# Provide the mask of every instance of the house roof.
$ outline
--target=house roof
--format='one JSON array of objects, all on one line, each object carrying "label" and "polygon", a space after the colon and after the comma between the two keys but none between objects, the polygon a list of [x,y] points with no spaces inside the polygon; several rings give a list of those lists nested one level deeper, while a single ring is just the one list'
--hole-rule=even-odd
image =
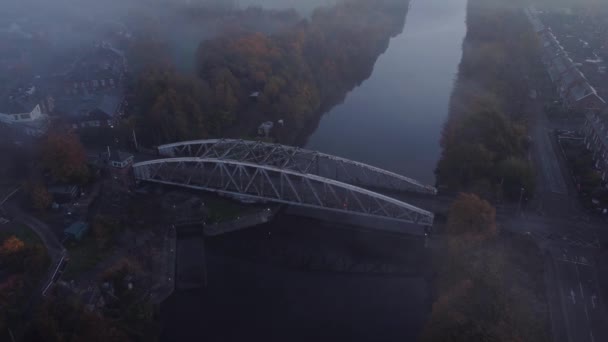
[{"label": "house roof", "polygon": [[76,82],[98,80],[98,81],[118,78],[125,71],[125,60],[123,56],[117,52],[119,50],[99,46],[88,53],[72,64],[70,68],[66,73],[66,80],[69,82]]},{"label": "house roof", "polygon": [[99,93],[70,96],[62,96],[56,103],[56,107],[60,112],[62,111],[66,113],[71,117],[85,117],[97,110],[106,113],[107,115],[114,116],[121,105],[123,97],[122,92],[118,90],[113,91],[99,94]]},{"label": "house roof", "polygon": [[[548,73],[558,90],[560,97],[572,103],[579,101],[589,96],[595,96],[602,102],[606,103],[597,93],[570,57],[551,30],[550,29],[537,30],[538,36],[543,48],[542,55],[542,60],[546,67]],[[544,27],[536,14],[536,10],[530,6],[525,12],[533,26],[537,28]]]}]

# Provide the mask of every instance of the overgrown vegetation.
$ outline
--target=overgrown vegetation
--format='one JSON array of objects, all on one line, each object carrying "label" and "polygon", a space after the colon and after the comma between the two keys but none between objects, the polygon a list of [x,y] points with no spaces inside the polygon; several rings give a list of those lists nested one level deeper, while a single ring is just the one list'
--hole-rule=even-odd
[{"label": "overgrown vegetation", "polygon": [[453,191],[464,190],[473,191],[491,199],[501,192],[508,199],[517,199],[523,186],[532,195],[534,186],[534,174],[525,156],[529,144],[526,129],[526,118],[523,112],[529,89],[526,79],[527,74],[538,57],[535,36],[519,7],[493,0],[471,0],[468,5],[468,32],[463,45],[463,56],[452,97],[449,118],[444,128],[441,144],[443,152],[436,171],[439,185]]}]

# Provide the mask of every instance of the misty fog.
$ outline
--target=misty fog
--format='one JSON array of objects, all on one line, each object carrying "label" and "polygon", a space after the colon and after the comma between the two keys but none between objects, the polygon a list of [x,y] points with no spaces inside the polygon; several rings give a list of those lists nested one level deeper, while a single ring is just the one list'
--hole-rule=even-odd
[{"label": "misty fog", "polygon": [[77,341],[148,342],[198,341],[337,342],[469,341],[608,342],[608,43],[608,0],[0,0],[0,342]]}]

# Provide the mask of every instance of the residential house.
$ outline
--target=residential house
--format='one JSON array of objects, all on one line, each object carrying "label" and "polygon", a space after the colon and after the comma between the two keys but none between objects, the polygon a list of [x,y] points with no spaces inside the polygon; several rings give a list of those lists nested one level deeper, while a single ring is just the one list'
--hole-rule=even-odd
[{"label": "residential house", "polygon": [[126,60],[123,54],[119,51],[106,44],[100,44],[70,66],[70,68],[64,74],[65,93],[73,95],[91,93],[117,88],[122,84],[126,70]]},{"label": "residential house", "polygon": [[39,136],[45,133],[48,127],[49,119],[47,114],[43,110],[48,108],[48,102],[39,100],[36,93],[36,86],[28,86],[30,87],[12,89],[0,98],[0,123],[28,136]]},{"label": "residential house", "polygon": [[78,96],[66,97],[62,98],[58,105],[59,110],[68,116],[68,120],[74,129],[90,127],[104,127],[111,126],[122,113],[123,98],[119,95],[115,93],[105,93],[103,94],[91,94]]},{"label": "residential house", "polygon": [[562,102],[565,107],[586,113],[592,111],[598,112],[606,106],[606,101],[602,98],[573,61],[555,36],[549,27],[544,26],[540,20],[534,7],[528,7],[525,12],[535,32],[536,32],[542,47],[542,61],[550,78],[553,83]]}]

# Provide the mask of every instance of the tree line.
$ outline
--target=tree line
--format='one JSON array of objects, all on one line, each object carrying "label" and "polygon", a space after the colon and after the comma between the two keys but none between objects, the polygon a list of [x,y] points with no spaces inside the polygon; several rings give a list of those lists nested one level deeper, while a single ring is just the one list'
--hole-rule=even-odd
[{"label": "tree line", "polygon": [[478,0],[469,3],[467,26],[468,32],[463,45],[463,56],[451,100],[449,116],[444,128],[441,142],[442,154],[436,170],[438,185],[453,191],[467,190],[481,194],[487,198],[500,198],[516,200],[521,196],[521,188],[525,189],[526,196],[532,195],[535,184],[533,171],[526,158],[527,151],[530,145],[527,129],[527,119],[524,110],[529,94],[529,88],[526,78],[538,57],[537,40],[526,19],[515,5],[498,4],[493,0]]}]

